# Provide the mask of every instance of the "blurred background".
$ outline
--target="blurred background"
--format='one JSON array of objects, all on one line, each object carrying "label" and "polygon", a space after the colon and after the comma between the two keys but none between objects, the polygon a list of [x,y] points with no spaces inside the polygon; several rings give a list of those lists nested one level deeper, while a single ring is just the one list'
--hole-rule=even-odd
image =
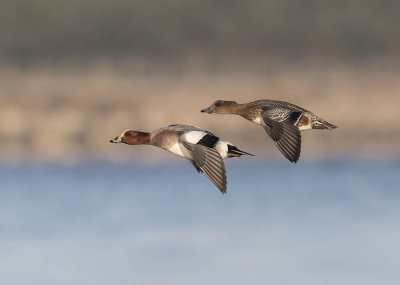
[{"label": "blurred background", "polygon": [[[171,1],[85,0],[55,1],[1,0],[0,5],[0,250],[0,282],[10,284],[36,283],[41,284],[216,284],[399,284],[400,235],[398,197],[400,166],[400,135],[398,107],[400,103],[400,2],[388,0],[306,1],[275,0],[221,1]],[[151,131],[173,123],[181,123],[203,127],[258,157],[227,160],[228,194],[223,197],[203,175],[198,175],[187,162],[164,151],[153,148],[108,144],[109,140],[128,128]],[[217,99],[233,100],[242,103],[265,98],[283,100],[302,106],[339,127],[333,131],[308,131],[303,133],[302,157],[295,166],[286,161],[260,127],[236,116],[213,116],[199,113]]]}]

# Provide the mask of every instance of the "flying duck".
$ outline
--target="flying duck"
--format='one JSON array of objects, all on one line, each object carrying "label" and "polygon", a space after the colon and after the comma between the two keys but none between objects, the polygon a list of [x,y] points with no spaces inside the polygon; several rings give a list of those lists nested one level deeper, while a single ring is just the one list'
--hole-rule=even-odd
[{"label": "flying duck", "polygon": [[253,155],[239,149],[230,142],[220,140],[216,135],[208,131],[193,126],[174,124],[164,128],[161,128],[153,132],[144,132],[132,130],[126,130],[119,136],[111,140],[110,143],[123,143],[131,145],[135,145],[146,144],[155,146],[166,150],[179,156],[186,158],[191,162],[198,172],[203,172],[217,187],[223,194],[226,193],[227,186],[226,169],[222,158],[239,157],[242,155]]},{"label": "flying duck", "polygon": [[263,99],[243,104],[239,104],[234,101],[229,101],[217,100],[209,107],[200,111],[211,114],[234,114],[242,116],[246,119],[262,126],[266,132],[275,143],[283,155],[290,161],[295,163],[299,160],[301,149],[301,136],[300,131],[311,129],[334,129],[338,127],[327,122],[311,112],[298,106],[287,102],[267,99]]}]

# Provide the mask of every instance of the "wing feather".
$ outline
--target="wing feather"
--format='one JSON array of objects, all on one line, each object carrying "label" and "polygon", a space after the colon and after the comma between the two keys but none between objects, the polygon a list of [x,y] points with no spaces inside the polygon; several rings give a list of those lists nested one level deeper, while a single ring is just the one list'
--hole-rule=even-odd
[{"label": "wing feather", "polygon": [[263,113],[263,119],[265,124],[264,128],[267,133],[274,141],[281,152],[289,161],[293,162],[297,162],[300,156],[301,150],[301,135],[299,130],[293,123],[292,116],[288,116],[287,119],[290,118],[290,120],[282,121],[275,121]]},{"label": "wing feather", "polygon": [[226,193],[227,185],[226,171],[224,163],[222,158],[218,151],[213,148],[208,147],[198,144],[193,144],[185,142],[182,142],[186,148],[192,151],[193,155],[193,161],[194,165],[204,173],[217,187],[223,194]]}]

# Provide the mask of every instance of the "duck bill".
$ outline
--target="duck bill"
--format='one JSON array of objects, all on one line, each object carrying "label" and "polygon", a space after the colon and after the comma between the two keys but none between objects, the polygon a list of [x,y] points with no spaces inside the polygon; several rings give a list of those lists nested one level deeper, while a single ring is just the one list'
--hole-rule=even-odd
[{"label": "duck bill", "polygon": [[110,143],[121,143],[122,142],[121,137],[117,136],[119,137],[115,137],[115,138],[110,140]]},{"label": "duck bill", "polygon": [[201,112],[211,114],[212,112],[211,107],[208,107],[208,108],[201,110]]}]

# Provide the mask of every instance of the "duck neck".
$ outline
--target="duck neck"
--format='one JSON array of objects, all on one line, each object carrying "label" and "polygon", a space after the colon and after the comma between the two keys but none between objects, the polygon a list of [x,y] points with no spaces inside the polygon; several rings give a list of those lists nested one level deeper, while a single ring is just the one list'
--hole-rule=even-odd
[{"label": "duck neck", "polygon": [[248,106],[248,104],[238,104],[236,107],[235,114],[236,114],[248,120],[253,121],[254,121],[255,118],[261,115],[261,110],[257,109],[259,108],[254,108],[254,106]]},{"label": "duck neck", "polygon": [[243,116],[245,113],[245,104],[236,104],[232,109],[232,113],[238,115]]},{"label": "duck neck", "polygon": [[152,133],[147,132],[143,132],[142,135],[143,137],[141,143],[144,144],[148,144],[146,145],[150,144],[151,134]]}]

